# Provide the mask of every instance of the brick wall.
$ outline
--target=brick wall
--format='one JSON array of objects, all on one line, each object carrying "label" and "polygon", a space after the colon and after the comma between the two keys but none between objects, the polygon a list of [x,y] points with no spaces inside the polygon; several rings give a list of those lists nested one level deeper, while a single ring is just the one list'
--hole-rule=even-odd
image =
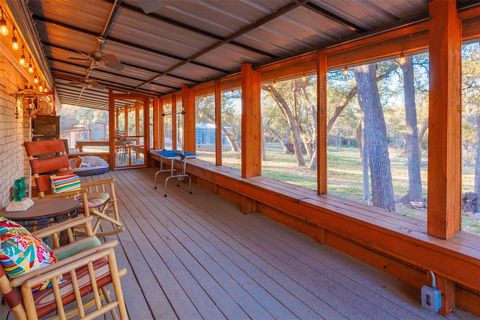
[{"label": "brick wall", "polygon": [[25,80],[14,66],[10,63],[8,59],[0,53],[0,207],[5,207],[9,200],[9,193],[14,180],[23,176],[28,176],[29,172],[29,168],[23,147],[24,140],[28,138],[29,120],[24,118],[21,105],[18,103],[19,119],[15,119],[15,110],[17,102],[15,98],[8,95],[25,86]]}]

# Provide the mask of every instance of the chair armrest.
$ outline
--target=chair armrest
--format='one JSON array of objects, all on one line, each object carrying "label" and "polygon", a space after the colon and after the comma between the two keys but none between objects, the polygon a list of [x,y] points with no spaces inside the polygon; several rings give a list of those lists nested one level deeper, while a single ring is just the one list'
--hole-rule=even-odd
[{"label": "chair armrest", "polygon": [[81,267],[86,266],[90,263],[105,257],[109,256],[110,254],[114,254],[113,248],[109,248],[102,250],[98,251],[92,254],[70,262],[70,263],[62,265],[58,265],[54,268],[42,274],[38,275],[34,278],[31,278],[22,283],[22,287],[26,287],[31,288],[46,281],[54,279],[61,275],[72,271]]},{"label": "chair armrest", "polygon": [[69,266],[79,261],[84,261],[91,256],[95,255],[99,252],[107,250],[114,250],[112,249],[118,245],[118,241],[114,240],[97,247],[91,248],[78,253],[70,257],[48,266],[28,273],[16,278],[12,279],[10,282],[11,286],[14,287],[22,286],[26,281],[42,276],[46,274],[55,274],[51,277],[59,276],[68,271],[60,272],[64,267]]},{"label": "chair armrest", "polygon": [[114,179],[113,178],[109,178],[107,179],[100,180],[89,182],[82,182],[81,185],[82,188],[87,188],[92,186],[96,186],[109,184],[114,183]]},{"label": "chair armrest", "polygon": [[66,230],[75,227],[89,223],[92,221],[93,217],[89,216],[85,217],[79,217],[75,218],[56,224],[53,225],[34,232],[32,232],[32,234],[41,239]]},{"label": "chair armrest", "polygon": [[80,194],[86,194],[87,191],[82,189],[80,190],[70,191],[58,193],[52,193],[44,196],[43,198],[66,198],[70,197],[77,196]]}]

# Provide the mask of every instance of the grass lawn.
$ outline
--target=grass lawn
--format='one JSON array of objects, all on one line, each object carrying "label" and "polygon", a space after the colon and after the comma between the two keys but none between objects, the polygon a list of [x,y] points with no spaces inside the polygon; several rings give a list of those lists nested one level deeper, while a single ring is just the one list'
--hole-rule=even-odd
[{"label": "grass lawn", "polygon": [[[349,199],[366,203],[363,198],[362,170],[358,148],[342,148],[328,147],[328,192]],[[262,163],[262,175],[277,180],[311,189],[316,189],[316,172],[306,168],[297,168],[295,154],[284,154],[280,144],[269,143],[266,147],[266,159]],[[389,151],[390,157],[393,187],[395,199],[401,198],[408,191],[408,172],[407,159],[401,150],[391,147]],[[463,215],[462,224],[463,230],[480,234],[480,216]],[[223,150],[223,165],[241,170],[241,154]],[[397,203],[396,210],[398,214],[410,216],[426,220],[426,209],[413,209]],[[464,166],[463,171],[463,192],[473,191],[474,177],[474,166]],[[421,172],[422,180],[422,187],[425,198],[427,197],[427,154],[423,151]],[[203,150],[199,148],[200,159],[215,162],[214,150]]]}]

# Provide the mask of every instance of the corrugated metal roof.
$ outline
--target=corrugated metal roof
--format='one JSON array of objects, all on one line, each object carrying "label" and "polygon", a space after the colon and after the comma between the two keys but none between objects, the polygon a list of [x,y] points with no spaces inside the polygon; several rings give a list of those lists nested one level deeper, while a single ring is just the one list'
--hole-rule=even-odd
[{"label": "corrugated metal roof", "polygon": [[[104,67],[98,67],[89,74],[91,78],[117,89],[140,91],[159,95],[177,90],[184,84],[189,85],[209,80],[239,70],[242,63],[262,64],[336,43],[353,36],[380,30],[409,20],[427,17],[428,0],[263,0],[222,1],[218,0],[167,1],[163,7],[151,14],[145,16],[137,0],[124,0],[114,14],[111,23],[106,24],[115,0],[30,0],[29,4],[48,58],[57,80],[61,78],[83,78],[87,73],[89,62],[74,60],[70,57],[80,57],[76,50],[89,54],[97,49],[97,38],[108,24],[102,53],[116,55],[126,67],[120,72]],[[82,90],[77,88],[68,91],[68,81],[58,82],[60,100],[70,102]],[[106,91],[91,90],[85,97],[85,104],[91,104],[90,100],[97,96],[104,106]],[[459,0],[460,5],[472,4],[470,0]]]}]

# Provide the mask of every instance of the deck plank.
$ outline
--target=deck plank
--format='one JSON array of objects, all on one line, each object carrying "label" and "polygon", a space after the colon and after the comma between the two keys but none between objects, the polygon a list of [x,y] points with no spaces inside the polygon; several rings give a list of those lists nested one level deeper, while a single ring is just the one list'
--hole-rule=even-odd
[{"label": "deck plank", "polygon": [[[329,302],[333,304],[336,308],[344,308],[343,311],[351,317],[360,317],[364,318],[367,314],[370,318],[376,318],[387,319],[393,317],[387,313],[378,312],[377,308],[372,308],[372,305],[377,305],[382,302],[381,297],[373,295],[371,303],[364,299],[363,295],[367,294],[371,296],[371,292],[357,291],[358,295],[353,294],[356,288],[351,286],[342,286],[332,280],[320,272],[315,272],[311,267],[310,269],[302,263],[297,262],[302,261],[284,253],[282,248],[275,248],[272,245],[265,247],[266,239],[262,239],[262,233],[254,234],[250,232],[249,228],[245,228],[239,232],[235,230],[231,230],[228,225],[235,221],[237,215],[233,216],[223,214],[236,209],[231,207],[229,208],[219,208],[221,212],[217,212],[217,222],[214,221],[206,222],[206,225],[211,224],[217,224],[219,230],[223,230],[231,236],[235,234],[239,243],[249,242],[248,248],[255,248],[255,252],[260,253],[267,260],[276,265],[287,274],[313,293],[319,296],[325,295],[329,297]],[[216,209],[212,207],[207,209],[201,207],[215,203],[215,207],[222,206],[219,202],[215,200],[195,202],[199,198],[188,196],[188,200],[185,204],[194,204],[196,209],[208,210],[209,213],[214,213]],[[337,274],[336,281],[345,282],[349,285],[350,281],[346,282],[342,275]],[[390,304],[384,310],[389,310],[398,306]],[[282,259],[279,260],[278,253],[283,253]],[[258,243],[254,243],[250,239],[258,239]],[[392,314],[402,313],[401,309]],[[223,218],[224,220],[223,226],[219,220]],[[206,197],[202,194],[202,200]],[[246,217],[239,214],[238,217]],[[276,256],[270,252],[276,253]],[[354,311],[354,315],[350,314]],[[410,313],[407,314],[412,317]]]},{"label": "deck plank", "polygon": [[[152,189],[154,168],[113,171],[102,176],[83,178],[88,181],[109,177],[115,178],[121,219],[125,226],[125,232],[107,237],[105,241],[115,240],[119,242],[116,252],[119,267],[128,268],[128,274],[121,280],[130,319],[137,319],[311,319],[444,319],[421,308],[418,303],[418,292],[392,277],[329,247],[320,245],[315,240],[259,214],[243,215],[236,206],[205,189],[195,186],[193,195],[186,193],[184,185],[177,189],[172,182],[168,197],[164,199],[162,191]],[[469,313],[455,310],[447,319],[478,319]],[[102,228],[109,230],[110,226],[104,224]]]}]

